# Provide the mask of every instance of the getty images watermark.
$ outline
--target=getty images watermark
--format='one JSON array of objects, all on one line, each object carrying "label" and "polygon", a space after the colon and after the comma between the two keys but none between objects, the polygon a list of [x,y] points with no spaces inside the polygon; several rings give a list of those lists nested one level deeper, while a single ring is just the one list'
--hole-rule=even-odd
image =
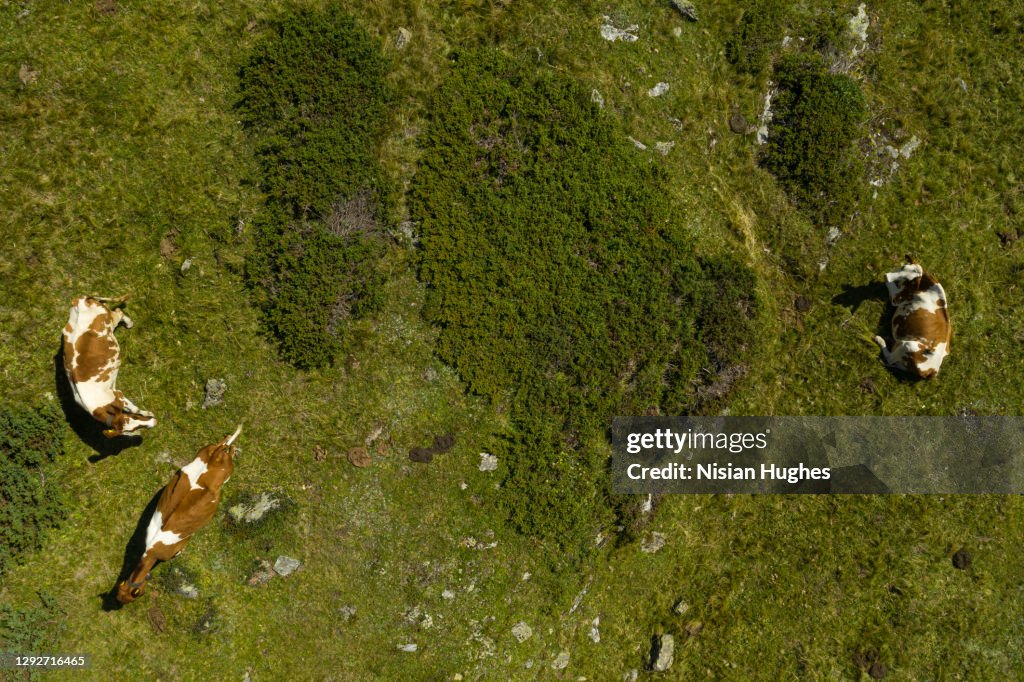
[{"label": "getty images watermark", "polygon": [[613,486],[617,493],[1019,493],[1024,492],[1024,417],[617,417],[613,423]]}]

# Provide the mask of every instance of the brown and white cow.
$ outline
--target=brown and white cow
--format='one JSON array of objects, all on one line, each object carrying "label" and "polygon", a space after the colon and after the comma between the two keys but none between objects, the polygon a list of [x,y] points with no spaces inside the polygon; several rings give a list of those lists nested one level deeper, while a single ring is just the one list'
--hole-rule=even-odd
[{"label": "brown and white cow", "polygon": [[195,532],[209,523],[219,506],[221,488],[231,476],[233,469],[233,458],[237,449],[233,444],[243,428],[239,425],[235,432],[218,443],[201,448],[192,462],[178,470],[170,482],[161,492],[154,512],[147,525],[145,550],[139,562],[127,579],[117,585],[116,599],[122,603],[131,603],[143,593],[152,569],[158,562],[170,560],[182,551]]},{"label": "brown and white cow", "polygon": [[106,298],[79,296],[72,301],[68,322],[63,332],[63,359],[65,371],[77,403],[107,428],[102,433],[109,438],[157,425],[153,413],[139,409],[115,387],[120,365],[120,348],[113,331],[122,323],[129,329],[134,324],[119,307],[128,297]]},{"label": "brown and white cow", "polygon": [[936,376],[943,360],[950,352],[951,327],[947,311],[947,299],[943,286],[908,255],[907,262],[899,271],[887,273],[886,284],[891,302],[895,307],[892,323],[894,342],[890,350],[882,337],[875,335],[874,340],[881,348],[884,359],[888,366],[902,370],[921,378],[930,378]]}]

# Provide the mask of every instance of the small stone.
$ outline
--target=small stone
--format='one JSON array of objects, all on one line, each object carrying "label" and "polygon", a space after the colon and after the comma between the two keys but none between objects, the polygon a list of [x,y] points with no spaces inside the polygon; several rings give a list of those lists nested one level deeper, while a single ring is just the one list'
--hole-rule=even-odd
[{"label": "small stone", "polygon": [[498,466],[498,460],[496,456],[483,452],[479,454],[481,459],[479,466],[479,471],[484,472],[495,471]]},{"label": "small stone", "polygon": [[403,27],[400,27],[395,34],[394,41],[396,49],[400,50],[407,46],[411,40],[412,36],[411,31]]},{"label": "small stone", "polygon": [[909,159],[920,145],[922,141],[916,136],[912,136],[910,140],[900,147],[898,151],[899,156],[905,159]]},{"label": "small stone", "polygon": [[662,549],[666,543],[666,538],[663,533],[653,532],[645,536],[645,537],[641,543],[641,551],[644,553],[655,553]]},{"label": "small stone", "polygon": [[636,42],[638,38],[637,32],[640,26],[636,24],[631,25],[625,29],[619,29],[610,24],[610,18],[606,16],[600,30],[602,38],[611,42],[619,41],[628,42]]},{"label": "small stone", "polygon": [[339,612],[344,622],[348,622],[356,615],[357,611],[356,607],[349,605],[345,605],[340,608]]},{"label": "small stone", "polygon": [[404,644],[400,644],[397,646],[398,650],[403,652],[410,653],[415,653],[418,649],[418,645],[415,643],[408,643]]},{"label": "small stone", "polygon": [[288,576],[300,567],[302,563],[298,560],[282,554],[275,562],[273,568],[277,574],[283,577]]},{"label": "small stone", "polygon": [[591,96],[591,101],[597,104],[599,108],[604,108],[605,104],[605,100],[601,94],[597,89],[592,89]]},{"label": "small stone", "polygon": [[570,653],[566,651],[562,651],[557,656],[550,666],[555,670],[560,670],[564,669],[568,666],[570,659]]},{"label": "small stone", "polygon": [[445,589],[441,594],[442,598],[446,600],[452,600],[456,597],[455,592],[449,589]]},{"label": "small stone", "polygon": [[348,450],[347,455],[348,460],[354,467],[363,468],[370,466],[372,460],[366,447],[357,446]]},{"label": "small stone", "polygon": [[666,672],[671,666],[673,662],[674,650],[674,637],[669,634],[664,634],[659,637],[655,637],[651,653],[651,670],[655,672]]},{"label": "small stone", "polygon": [[660,82],[650,89],[649,89],[647,93],[649,97],[658,97],[663,95],[669,91],[670,87],[669,83],[665,82]]},{"label": "small stone", "polygon": [[600,621],[600,617],[598,616],[592,621],[590,629],[588,635],[592,642],[596,644],[600,642],[601,638],[599,629]]},{"label": "small stone", "polygon": [[671,5],[685,18],[694,22],[698,21],[698,19],[695,6],[688,0],[670,0]]},{"label": "small stone", "polygon": [[965,570],[970,566],[972,558],[969,552],[965,549],[961,548],[952,556],[952,565],[959,570]]},{"label": "small stone", "polygon": [[867,34],[870,23],[869,17],[867,16],[865,4],[861,3],[859,6],[857,14],[849,20],[848,27],[851,36],[863,43],[867,42]]},{"label": "small stone", "polygon": [[841,231],[836,227],[832,227],[829,231],[826,238],[826,243],[830,246],[834,245],[839,239],[841,235]]},{"label": "small stone", "polygon": [[656,150],[664,156],[667,156],[674,147],[676,142],[668,141],[670,142],[656,142],[655,146]]},{"label": "small stone", "polygon": [[513,626],[511,631],[514,638],[520,643],[524,642],[532,636],[532,630],[529,625],[522,621]]},{"label": "small stone", "polygon": [[180,273],[183,275],[192,267],[193,263],[193,259],[194,258],[190,257],[185,259],[180,267]]},{"label": "small stone", "polygon": [[327,452],[321,445],[317,445],[313,447],[313,453],[314,461],[319,462],[324,462],[327,458]]},{"label": "small stone", "polygon": [[622,678],[623,682],[636,682],[640,672],[636,669],[632,669],[625,673]]},{"label": "small stone", "polygon": [[686,614],[689,610],[690,606],[684,599],[680,599],[675,606],[673,610],[675,614],[681,616]]},{"label": "small stone", "polygon": [[638,149],[643,151],[647,149],[647,145],[636,139],[630,136],[627,136],[627,139]]},{"label": "small stone", "polygon": [[222,379],[212,378],[207,380],[204,389],[204,400],[202,404],[202,409],[206,409],[212,407],[222,404],[226,390],[226,382]]}]

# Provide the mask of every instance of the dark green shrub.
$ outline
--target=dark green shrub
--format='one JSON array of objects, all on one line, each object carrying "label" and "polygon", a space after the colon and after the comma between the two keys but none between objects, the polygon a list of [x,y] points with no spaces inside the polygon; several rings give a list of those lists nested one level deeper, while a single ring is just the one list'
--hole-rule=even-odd
[{"label": "dark green shrub", "polygon": [[46,479],[48,464],[63,452],[63,425],[57,409],[49,406],[38,409],[18,408],[0,408],[0,575],[19,554],[37,549],[41,546],[45,530],[59,524],[66,514],[63,498],[55,481]]},{"label": "dark green shrub", "polygon": [[377,148],[390,127],[390,109],[393,97],[385,79],[389,68],[378,46],[355,21],[335,8],[320,12],[300,10],[279,21],[274,33],[260,42],[240,75],[242,121],[253,138],[267,197],[265,209],[254,225],[254,249],[246,264],[246,275],[269,331],[278,339],[283,358],[300,367],[318,367],[330,363],[345,337],[346,321],[372,310],[383,280],[376,267],[384,249],[380,226],[387,216],[391,192],[377,158]]},{"label": "dark green shrub", "polygon": [[773,117],[761,164],[775,175],[791,197],[817,224],[838,224],[850,216],[863,192],[864,164],[856,143],[861,136],[867,113],[863,96],[857,84],[846,75],[829,73],[823,58],[805,55],[788,55],[779,61],[774,71],[778,89],[773,105]]},{"label": "dark green shrub", "polygon": [[[410,192],[410,211],[421,227],[421,277],[429,286],[424,315],[440,327],[438,354],[457,368],[472,390],[508,405],[513,430],[500,447],[509,472],[503,489],[504,505],[515,527],[574,551],[588,545],[610,511],[604,479],[603,440],[612,416],[659,408],[669,370],[678,371],[677,383],[688,385],[707,358],[697,298],[712,293],[687,237],[681,216],[670,201],[665,171],[632,148],[614,122],[591,103],[587,89],[564,75],[540,70],[492,50],[458,54],[453,71],[439,89],[420,164]],[[706,335],[714,335],[710,318]]]},{"label": "dark green shrub", "polygon": [[746,8],[732,35],[726,42],[726,57],[739,72],[760,75],[769,67],[774,53],[781,49],[783,33],[786,27],[786,5],[778,0],[760,0]]}]

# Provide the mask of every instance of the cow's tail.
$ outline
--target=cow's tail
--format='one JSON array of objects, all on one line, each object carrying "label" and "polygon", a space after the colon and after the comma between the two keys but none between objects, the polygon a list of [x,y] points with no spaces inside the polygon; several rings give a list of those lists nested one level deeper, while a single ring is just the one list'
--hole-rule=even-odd
[{"label": "cow's tail", "polygon": [[116,307],[125,304],[130,298],[130,294],[126,294],[118,297],[104,297],[91,295],[87,298],[101,302],[110,307]]},{"label": "cow's tail", "polygon": [[231,446],[236,439],[242,431],[242,424],[239,424],[236,429],[234,433],[227,439],[225,444]]}]

